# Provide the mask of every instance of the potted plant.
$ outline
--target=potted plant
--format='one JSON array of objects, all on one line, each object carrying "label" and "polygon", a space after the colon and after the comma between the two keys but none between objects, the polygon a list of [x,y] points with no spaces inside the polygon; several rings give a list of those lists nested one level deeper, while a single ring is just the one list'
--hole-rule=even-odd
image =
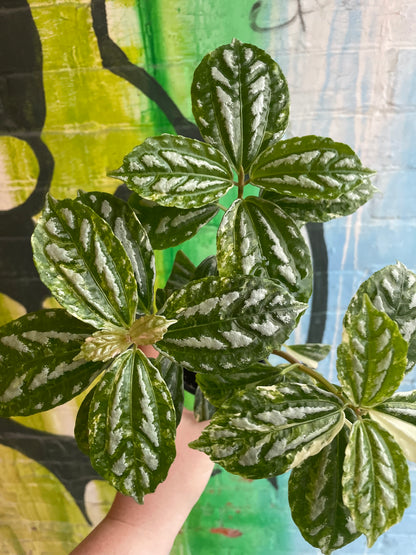
[{"label": "potted plant", "polygon": [[[352,213],[372,196],[371,173],[348,146],[326,138],[311,136],[282,139],[289,118],[289,94],[284,74],[268,54],[255,46],[234,41],[208,54],[196,69],[192,89],[193,112],[204,141],[166,134],[146,140],[126,156],[120,168],[111,173],[134,191],[127,202],[103,192],[79,193],[77,199],[48,199],[32,238],[34,259],[41,278],[62,307],[28,314],[0,328],[0,415],[27,415],[52,408],[89,389],[78,412],[75,433],[79,448],[89,455],[94,468],[119,491],[139,501],[165,479],[175,455],[175,434],[184,404],[184,369],[197,377],[196,414],[212,421],[192,446],[205,452],[228,471],[253,479],[276,476],[290,470],[289,499],[293,517],[306,540],[327,554],[365,533],[369,544],[400,519],[411,498],[406,458],[415,461],[416,392],[395,393],[403,378],[416,361],[416,276],[400,263],[378,271],[359,288],[345,315],[343,340],[338,349],[337,369],[340,385],[331,384],[315,368],[328,353],[329,345],[285,345],[307,306],[312,290],[312,262],[301,228],[305,222],[320,222]],[[224,213],[217,235],[216,254],[195,267],[180,250],[166,286],[155,291],[154,250],[175,246],[194,235],[222,209]],[[139,347],[152,344],[160,354],[154,361],[147,358]],[[236,198],[227,210],[219,202],[229,189]],[[281,358],[280,364],[272,365],[267,358],[272,352]]]}]

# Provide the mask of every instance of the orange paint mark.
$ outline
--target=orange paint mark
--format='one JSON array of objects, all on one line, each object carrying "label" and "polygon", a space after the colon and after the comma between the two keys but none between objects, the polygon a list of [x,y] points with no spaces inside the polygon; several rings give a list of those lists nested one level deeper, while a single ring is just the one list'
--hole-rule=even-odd
[{"label": "orange paint mark", "polygon": [[238,537],[242,535],[242,533],[240,530],[236,529],[221,527],[217,527],[219,528],[211,528],[211,533],[223,535],[227,537],[234,538]]}]

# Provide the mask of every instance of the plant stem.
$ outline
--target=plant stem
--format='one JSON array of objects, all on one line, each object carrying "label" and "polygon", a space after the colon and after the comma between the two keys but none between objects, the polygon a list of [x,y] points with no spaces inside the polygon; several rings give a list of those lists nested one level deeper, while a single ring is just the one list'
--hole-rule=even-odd
[{"label": "plant stem", "polygon": [[283,351],[278,350],[274,350],[272,353],[286,360],[292,364],[297,364],[298,368],[322,384],[326,389],[334,394],[345,402],[345,400],[339,392],[336,387],[327,380],[318,372],[302,364],[289,354]]},{"label": "plant stem", "polygon": [[219,203],[217,203],[217,206],[222,210],[225,212],[227,211],[227,208],[221,204]]},{"label": "plant stem", "polygon": [[238,197],[239,199],[243,199],[243,192],[245,184],[245,176],[243,167],[241,166],[239,170],[238,177]]}]

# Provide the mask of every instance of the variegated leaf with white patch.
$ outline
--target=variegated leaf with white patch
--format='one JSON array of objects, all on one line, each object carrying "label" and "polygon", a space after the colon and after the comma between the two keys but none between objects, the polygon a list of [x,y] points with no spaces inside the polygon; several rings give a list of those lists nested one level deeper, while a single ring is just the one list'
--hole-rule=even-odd
[{"label": "variegated leaf with white patch", "polygon": [[228,372],[221,375],[211,373],[197,374],[196,379],[197,383],[207,399],[216,407],[220,406],[237,391],[246,387],[250,384],[254,384],[260,382],[264,379],[271,378],[278,382],[281,369],[273,366],[267,362],[256,362],[241,370],[238,368],[229,369]]},{"label": "variegated leaf with white patch", "polygon": [[416,390],[413,391],[399,392],[369,411],[370,417],[377,422],[391,434],[399,445],[408,460],[416,463]]},{"label": "variegated leaf with white patch", "polygon": [[155,345],[157,349],[173,358],[179,363],[196,372],[207,372],[228,373],[231,368],[243,367],[266,357],[276,346],[285,341],[295,326],[299,316],[305,309],[306,305],[298,302],[283,288],[274,281],[253,276],[236,276],[232,278],[210,277],[191,282],[182,289],[173,293],[161,310],[161,314],[169,319],[178,320],[169,329],[161,341]]},{"label": "variegated leaf with white patch", "polygon": [[367,202],[377,190],[370,180],[363,178],[362,183],[355,188],[344,193],[334,199],[316,199],[286,196],[275,192],[263,189],[261,192],[261,197],[276,204],[295,220],[300,224],[311,222],[326,222],[338,217],[350,215]]},{"label": "variegated leaf with white patch", "polygon": [[406,508],[410,503],[410,484],[407,463],[402,451],[391,435],[375,422],[365,419],[354,423],[346,451],[342,483],[343,487],[343,499],[345,504],[350,510],[356,526],[358,530],[366,535],[368,546],[372,546],[379,536],[393,525],[400,521]]},{"label": "variegated leaf with white patch", "polygon": [[307,542],[313,546],[320,549],[325,555],[348,544],[361,535],[357,530],[350,512],[344,504],[342,498],[342,479],[345,451],[348,439],[348,431],[345,426],[332,441],[317,454],[307,459],[291,471],[288,487],[289,502],[293,519]]},{"label": "variegated leaf with white patch", "polygon": [[311,199],[334,199],[360,186],[373,172],[362,165],[358,157],[348,145],[335,142],[331,139],[313,136],[291,138],[273,145],[259,155],[250,170],[250,182],[262,188],[276,192],[282,195]]},{"label": "variegated leaf with white patch", "polygon": [[127,254],[107,223],[90,208],[75,200],[66,199],[58,202],[50,196],[32,237],[32,243],[35,264],[42,280],[60,304],[72,315],[100,329],[108,324],[128,328],[134,320],[137,304],[137,287],[132,266]]},{"label": "variegated leaf with white patch", "polygon": [[251,163],[261,151],[281,138],[287,126],[289,114],[289,93],[285,78],[278,64],[264,51],[253,45],[242,43],[235,39],[230,44],[224,45],[205,56],[195,71],[191,92],[192,98],[192,107],[196,122],[204,139],[224,152],[232,162],[237,172],[242,168],[247,172]]},{"label": "variegated leaf with white patch", "polygon": [[377,309],[383,311],[398,324],[400,332],[409,345],[407,371],[411,370],[416,362],[416,274],[407,269],[405,265],[399,262],[397,264],[387,266],[376,272],[360,286],[350,303],[344,318],[345,326],[360,308],[362,296],[366,293]]},{"label": "variegated leaf with white patch", "polygon": [[133,497],[137,502],[142,503],[145,494],[154,491],[158,484],[164,480],[175,455],[175,438],[176,428],[175,409],[167,386],[156,367],[138,350],[132,349],[118,356],[106,372],[95,390],[90,406],[88,423],[89,433],[88,440],[90,457],[94,469],[115,487],[119,492]]},{"label": "variegated leaf with white patch", "polygon": [[84,390],[104,368],[103,362],[91,362],[84,360],[72,360],[79,352],[85,338],[89,336],[93,330],[91,326],[74,318],[62,309],[47,309],[27,314],[7,324],[0,328],[0,362],[2,369],[0,376],[0,415],[4,417],[21,415],[25,416],[50,409],[68,401]]},{"label": "variegated leaf with white patch", "polygon": [[250,479],[267,478],[281,474],[298,465],[307,458],[318,453],[337,435],[344,425],[344,416],[343,405],[339,398],[331,393],[310,385],[294,383],[269,386],[258,386],[238,392],[221,406],[214,415],[210,425],[203,430],[201,437],[189,445],[204,452],[228,471]]},{"label": "variegated leaf with white patch", "polygon": [[166,134],[156,137],[148,138],[125,157],[122,166],[117,170],[113,171],[110,175],[123,181],[131,189],[142,197],[154,201],[164,206],[173,206],[185,209],[192,209],[213,203],[226,193],[233,184],[233,171],[226,157],[218,150],[212,146],[193,139]]},{"label": "variegated leaf with white patch", "polygon": [[277,206],[266,200],[255,197],[249,197],[245,199],[237,199],[223,217],[217,236],[217,259],[219,274],[223,276],[232,276],[236,274],[251,275],[259,275],[275,280],[285,287],[298,301],[307,302],[312,292],[312,264],[309,249],[296,223]]},{"label": "variegated leaf with white patch", "polygon": [[125,202],[111,194],[99,192],[80,193],[77,198],[84,204],[92,209],[109,224],[115,235],[119,240],[131,262],[138,289],[138,304],[137,309],[140,315],[152,312],[153,304],[155,277],[155,263],[153,250],[144,228],[131,209]]},{"label": "variegated leaf with white patch", "polygon": [[146,231],[153,248],[161,250],[176,246],[191,238],[218,213],[219,208],[215,203],[192,209],[184,209],[173,207],[167,207],[159,205],[152,201],[142,198],[134,192],[129,198],[128,203],[132,208]]},{"label": "variegated leaf with white patch", "polygon": [[376,309],[366,294],[363,295],[361,310],[352,316],[344,331],[343,341],[338,348],[337,369],[339,379],[344,391],[356,406],[367,407],[373,407],[390,397],[398,388],[404,376],[406,367],[407,343],[400,334],[397,324],[385,313]]}]

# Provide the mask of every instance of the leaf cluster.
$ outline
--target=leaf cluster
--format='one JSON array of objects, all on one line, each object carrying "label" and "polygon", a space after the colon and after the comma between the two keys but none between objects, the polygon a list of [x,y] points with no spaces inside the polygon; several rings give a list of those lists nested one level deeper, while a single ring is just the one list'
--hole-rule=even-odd
[{"label": "leaf cluster", "polygon": [[[372,173],[348,146],[326,138],[311,136],[282,139],[289,120],[289,92],[283,72],[268,54],[256,47],[236,40],[209,53],[196,69],[191,93],[194,116],[204,141],[166,134],[149,138],[131,151],[111,175],[121,180],[133,191],[127,203],[103,192],[79,193],[76,199],[56,200],[49,196],[32,238],[35,264],[42,280],[63,308],[30,313],[0,328],[0,415],[25,415],[52,408],[87,390],[77,418],[75,433],[79,448],[89,455],[94,469],[119,490],[140,502],[164,480],[175,455],[175,435],[184,403],[183,368],[195,373],[197,384],[195,415],[212,421],[194,445],[231,472],[250,478],[272,477],[292,469],[289,496],[293,517],[306,540],[327,554],[365,533],[370,546],[383,531],[399,520],[411,498],[406,459],[415,460],[414,432],[416,409],[415,393],[396,393],[404,375],[416,361],[415,275],[400,264],[383,269],[362,285],[346,311],[344,339],[338,349],[337,369],[340,385],[331,384],[315,369],[330,349],[324,345],[285,345],[312,295],[312,262],[301,228],[306,222],[321,222],[352,213],[370,198],[374,189],[369,179]],[[154,250],[174,247],[193,236],[219,212],[224,211],[218,231],[215,254],[196,266],[179,250],[165,287],[157,290]],[[152,344],[160,355],[150,360],[140,348]],[[232,189],[235,199],[227,210],[221,203],[221,198]],[[283,358],[275,367],[267,359],[272,352]],[[246,195],[248,183],[257,188],[257,195]]]}]

